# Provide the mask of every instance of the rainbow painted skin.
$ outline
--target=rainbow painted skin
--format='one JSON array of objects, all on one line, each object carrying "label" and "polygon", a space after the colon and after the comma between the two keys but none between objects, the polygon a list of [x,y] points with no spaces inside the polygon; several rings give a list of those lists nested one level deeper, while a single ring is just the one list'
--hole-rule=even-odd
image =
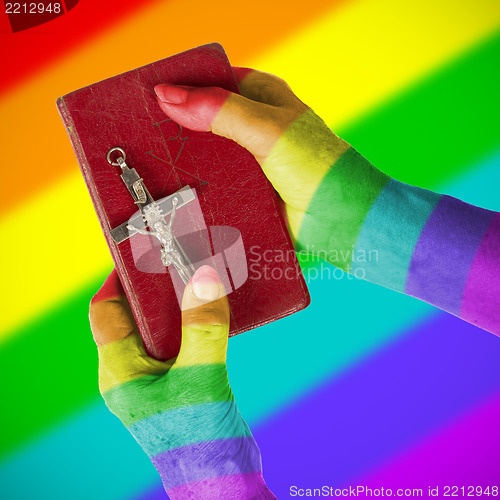
[{"label": "rainbow painted skin", "polygon": [[[290,232],[298,249],[316,253],[342,269],[388,287],[417,297],[500,335],[500,214],[472,206],[455,199],[397,182],[375,168],[348,144],[331,132],[321,119],[295,96],[283,81],[273,76],[251,70],[235,68],[243,96],[235,95],[218,88],[198,89],[168,85],[157,86],[158,102],[167,115],[186,127],[201,131],[210,131],[234,139],[252,152],[285,203]],[[115,273],[111,275],[91,304],[91,326],[99,349],[101,390],[108,406],[122,421],[150,457],[161,475],[166,491],[172,499],[197,498],[275,498],[264,483],[259,449],[237,409],[228,381],[225,360],[229,319],[227,300],[217,289],[221,284],[211,270],[187,286],[183,302],[183,336],[181,350],[177,358],[163,363],[148,358]],[[377,258],[369,258],[374,250]]]},{"label": "rainbow painted skin", "polygon": [[200,131],[210,131],[234,140],[252,152],[285,203],[290,232],[298,250],[316,254],[342,269],[362,278],[419,298],[500,336],[500,214],[473,206],[454,198],[401,183],[380,172],[347,143],[335,135],[317,115],[297,98],[284,81],[272,75],[241,68],[235,68],[242,95],[236,95],[217,88],[195,88],[160,85],[155,88],[160,106],[167,115],[182,125]]},{"label": "rainbow painted skin", "polygon": [[172,500],[193,498],[214,499],[275,499],[274,495],[268,490],[263,479],[260,451],[248,427],[238,410],[228,381],[226,359],[229,325],[229,306],[216,271],[204,265],[197,272],[187,286],[183,297],[182,344],[178,357],[162,363],[147,356],[116,273],[112,273],[91,303],[90,314],[91,327],[99,350],[99,387],[108,407],[125,425],[148,455],[160,474],[166,491]]}]

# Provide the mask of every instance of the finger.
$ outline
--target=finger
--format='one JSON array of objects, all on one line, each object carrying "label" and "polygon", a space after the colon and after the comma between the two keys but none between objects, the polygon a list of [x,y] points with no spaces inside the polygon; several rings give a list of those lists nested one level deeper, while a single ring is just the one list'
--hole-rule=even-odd
[{"label": "finger", "polygon": [[128,302],[115,269],[108,277],[101,288],[91,301],[89,316],[91,329],[99,351],[99,385],[102,393],[127,381],[147,375],[162,373],[168,370],[173,362],[164,363],[149,357],[146,353]]},{"label": "finger", "polygon": [[307,106],[300,101],[295,95],[287,83],[282,79],[275,75],[248,68],[233,67],[233,73],[235,74],[241,94],[248,99],[278,107],[307,110]]},{"label": "finger", "polygon": [[240,67],[233,66],[232,69],[238,83],[239,85],[243,79],[250,73],[255,70],[250,68]]},{"label": "finger", "polygon": [[201,266],[185,288],[182,304],[182,339],[180,351],[173,368],[184,366],[189,366],[216,363],[225,363],[229,328],[229,306],[224,287],[215,269],[208,266]]},{"label": "finger", "polygon": [[289,124],[293,122],[297,116],[297,110],[279,107],[251,100],[217,87],[201,88],[195,88],[167,85],[157,85],[155,89],[161,109],[172,119],[181,125],[196,131],[211,131],[218,135],[234,140],[253,154],[261,162],[269,153],[275,143]]},{"label": "finger", "polygon": [[230,94],[229,92],[217,87],[199,88],[166,84],[162,85],[158,85],[154,88],[160,108],[171,118],[183,126],[196,131],[210,131],[216,115],[219,111]]},{"label": "finger", "polygon": [[136,325],[122,286],[117,274],[116,270],[113,270],[95,296],[91,300],[89,315],[91,327],[95,342],[99,346],[126,337],[136,331]]}]

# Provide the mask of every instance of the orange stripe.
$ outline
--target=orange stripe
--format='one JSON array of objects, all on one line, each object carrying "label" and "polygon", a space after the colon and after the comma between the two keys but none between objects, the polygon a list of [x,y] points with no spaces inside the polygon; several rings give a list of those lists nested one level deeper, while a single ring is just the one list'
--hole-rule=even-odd
[{"label": "orange stripe", "polygon": [[[196,46],[216,40],[225,47],[233,63],[240,64],[293,33],[301,27],[347,0],[321,1],[313,3],[308,10],[296,9],[288,1],[268,2],[264,0],[254,1],[249,12],[246,4],[234,3],[226,17],[227,5],[226,0],[194,0],[189,3],[189,13],[184,0],[174,0],[166,4],[161,2],[143,11],[97,38],[30,81],[6,95],[0,103],[1,129],[2,142],[9,147],[0,149],[0,162],[7,177],[2,184],[0,198],[0,210],[4,211],[59,179],[75,161],[71,148],[55,106],[55,100],[58,96],[94,82]],[[22,171],[22,189],[17,189],[15,199],[11,195],[12,186],[20,185],[19,171]]]},{"label": "orange stripe", "polygon": [[149,6],[153,3],[166,0],[143,0],[139,3],[135,0],[82,0],[68,15],[64,15],[45,24],[23,31],[14,34],[10,33],[10,27],[7,16],[0,15],[0,33],[2,50],[0,54],[0,67],[9,69],[3,72],[0,82],[0,96],[26,79],[35,75],[46,67],[106,30]]}]

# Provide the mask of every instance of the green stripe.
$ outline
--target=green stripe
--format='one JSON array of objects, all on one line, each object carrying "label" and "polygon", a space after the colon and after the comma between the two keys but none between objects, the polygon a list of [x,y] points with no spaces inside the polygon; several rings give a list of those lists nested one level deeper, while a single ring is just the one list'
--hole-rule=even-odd
[{"label": "green stripe", "polygon": [[[498,92],[500,41],[500,33],[491,40],[430,78],[359,121],[348,128],[336,132],[352,144],[381,169],[399,180],[432,189],[473,167],[491,151],[500,147],[500,133],[494,120],[500,115],[500,96]],[[79,291],[65,302],[18,331],[0,346],[0,365],[9,382],[2,382],[2,412],[0,417],[3,433],[0,442],[0,458],[73,415],[99,397],[97,386],[97,354],[88,325],[88,302],[104,280],[104,276],[94,284]],[[430,116],[429,106],[437,111]],[[425,145],[419,140],[425,138]]]},{"label": "green stripe", "polygon": [[364,220],[373,203],[388,181],[389,177],[376,169],[353,148],[349,148],[332,166],[316,191],[309,205],[298,236],[298,243],[301,248],[313,253],[318,249],[329,249],[327,253],[322,255],[327,260],[341,269],[347,270],[352,260],[353,248]]},{"label": "green stripe", "polygon": [[399,96],[391,96],[389,102],[344,130],[336,130],[336,133],[357,149],[382,171],[399,181],[429,189],[435,189],[451,177],[463,174],[475,164],[500,148],[500,136],[498,124],[500,113],[499,83],[500,79],[500,31],[481,46],[467,53],[461,58],[442,67],[427,79],[406,90]]},{"label": "green stripe", "polygon": [[49,312],[13,335],[2,344],[0,350],[0,364],[3,373],[0,424],[3,430],[0,442],[0,458],[31,439],[40,432],[55,427],[62,421],[68,418],[99,398],[97,349],[92,337],[89,325],[88,312],[90,299],[96,292],[104,280],[104,276],[99,282],[81,290],[69,300],[59,305],[57,309]]},{"label": "green stripe", "polygon": [[229,386],[226,365],[221,363],[178,368],[170,370],[166,376],[151,375],[137,378],[114,388],[104,393],[104,398],[108,406],[120,419],[127,428],[144,419],[160,413],[183,407],[199,404],[229,401],[235,401]]}]

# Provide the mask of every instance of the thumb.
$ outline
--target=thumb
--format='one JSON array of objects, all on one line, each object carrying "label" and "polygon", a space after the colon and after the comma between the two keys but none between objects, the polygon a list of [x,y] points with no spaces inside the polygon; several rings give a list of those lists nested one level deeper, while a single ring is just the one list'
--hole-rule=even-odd
[{"label": "thumb", "polygon": [[296,118],[296,113],[288,108],[255,101],[237,94],[232,93],[217,87],[198,88],[163,84],[155,87],[159,105],[165,114],[182,126],[195,131],[211,131],[216,134],[233,140],[250,151],[260,163],[265,159],[284,130]]},{"label": "thumb", "polygon": [[99,358],[99,387],[103,394],[114,387],[145,375],[159,374],[166,373],[173,361],[161,362],[149,357],[146,353],[128,302],[116,271],[112,271],[101,288],[91,301],[89,315],[91,330],[98,348]]},{"label": "thumb", "polygon": [[175,362],[174,367],[188,366],[217,363],[225,363],[227,349],[229,326],[229,306],[224,287],[215,269],[208,266],[202,266],[196,272],[185,288],[182,304],[182,339],[179,353]]},{"label": "thumb", "polygon": [[96,344],[100,346],[122,339],[130,335],[136,331],[136,327],[131,310],[115,268],[90,302],[89,316],[91,328]]}]

